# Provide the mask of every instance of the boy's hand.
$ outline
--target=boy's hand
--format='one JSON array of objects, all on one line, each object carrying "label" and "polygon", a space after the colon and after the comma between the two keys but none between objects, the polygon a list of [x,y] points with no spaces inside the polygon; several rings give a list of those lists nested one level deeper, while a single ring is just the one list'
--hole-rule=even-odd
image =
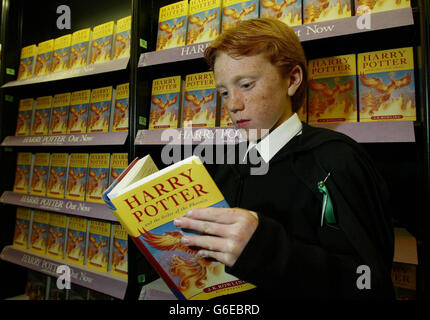
[{"label": "boy's hand", "polygon": [[258,224],[258,217],[255,212],[239,208],[219,208],[207,207],[209,208],[194,209],[185,216],[175,219],[174,225],[183,229],[190,229],[202,233],[202,235],[191,236],[187,235],[182,238],[182,244],[189,246],[195,246],[203,248],[197,254],[201,257],[208,257],[213,258],[220,262],[232,267],[240,255],[256,229]]}]

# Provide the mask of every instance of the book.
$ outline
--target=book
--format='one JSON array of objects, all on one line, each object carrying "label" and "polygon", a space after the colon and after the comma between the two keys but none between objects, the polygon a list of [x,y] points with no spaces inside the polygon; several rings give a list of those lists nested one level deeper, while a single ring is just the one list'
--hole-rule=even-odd
[{"label": "book", "polygon": [[220,108],[220,122],[219,126],[222,127],[233,127],[234,125],[234,124],[231,119],[229,114],[224,105],[221,105]]},{"label": "book", "polygon": [[13,192],[23,193],[27,194],[29,191],[29,187],[31,180],[30,181],[33,161],[33,157],[32,153],[28,152],[18,152],[17,155],[16,170],[14,184],[13,188]]},{"label": "book", "polygon": [[[279,20],[290,26],[296,26],[302,24],[302,1],[290,0],[260,0],[260,17],[265,18],[271,18]],[[327,0],[326,3],[330,0]]]},{"label": "book", "polygon": [[156,51],[166,49],[173,48],[185,45],[186,41],[186,34],[188,10],[188,1],[186,0],[184,1],[180,1],[166,6],[160,7],[159,12],[158,29],[157,34]]},{"label": "book", "polygon": [[259,17],[259,0],[223,0],[222,3],[222,32],[237,25],[241,21]]},{"label": "book", "polygon": [[32,223],[32,210],[29,208],[17,207],[16,212],[16,218],[14,235],[13,240],[13,246],[23,249],[29,249],[29,236],[30,226]]},{"label": "book", "polygon": [[309,119],[309,123],[332,122],[357,122],[357,105],[356,101],[357,97],[356,70],[356,54],[329,57],[309,60],[308,65],[309,106],[308,104]]},{"label": "book", "polygon": [[111,265],[110,272],[126,277],[128,276],[128,235],[126,229],[120,224],[113,224],[113,233],[114,233],[113,237],[112,250],[113,250],[112,255],[112,261]]},{"label": "book", "polygon": [[30,194],[33,195],[46,196],[47,190],[47,184],[49,172],[50,164],[50,153],[35,153],[33,169],[32,170],[32,177],[30,189]]},{"label": "book", "polygon": [[355,15],[359,15],[378,12],[393,10],[405,8],[411,8],[411,0],[375,0],[371,1],[365,0],[355,0]]},{"label": "book", "polygon": [[178,124],[180,116],[181,84],[181,76],[173,76],[171,77],[161,78],[153,80],[152,85],[151,104],[149,122],[149,129],[159,129],[178,128]]},{"label": "book", "polygon": [[65,194],[66,186],[66,181],[69,157],[68,153],[52,153],[51,155],[49,175],[48,179],[47,196],[55,198],[64,198]]},{"label": "book", "polygon": [[18,71],[17,80],[22,80],[27,79],[32,77],[34,69],[37,50],[37,46],[34,44],[35,45],[30,45],[25,47],[21,49],[20,60],[19,68]]},{"label": "book", "polygon": [[89,163],[87,184],[86,201],[104,203],[102,195],[108,186],[109,179],[110,163],[110,153],[91,153],[89,157]]},{"label": "book", "polygon": [[86,66],[89,62],[89,58],[91,35],[91,28],[87,28],[85,29],[79,30],[73,33],[72,36],[70,54],[69,65],[69,69]]},{"label": "book", "polygon": [[129,83],[125,83],[123,84],[117,85],[116,90],[114,107],[113,112],[113,119],[112,130],[113,132],[128,131],[129,123]]},{"label": "book", "polygon": [[87,257],[88,256],[87,265],[99,270],[108,271],[110,240],[111,236],[111,223],[105,221],[95,220],[90,220],[89,231],[89,237]]},{"label": "book", "polygon": [[67,187],[65,197],[67,199],[72,199],[81,201],[85,200],[86,189],[88,168],[88,163],[89,153],[72,153],[70,155],[68,171],[67,182]]},{"label": "book", "polygon": [[44,96],[36,98],[36,102],[35,109],[33,120],[32,129],[32,136],[41,135],[47,135],[49,131],[50,117],[51,117],[53,97],[51,96]]},{"label": "book", "polygon": [[48,277],[44,274],[32,270],[28,270],[27,273],[27,280],[25,290],[25,294],[28,298],[30,300],[45,300],[46,298],[47,286],[47,279]]},{"label": "book", "polygon": [[34,100],[33,98],[30,98],[26,99],[20,99],[19,104],[17,122],[15,133],[16,136],[26,136],[30,135],[32,123],[34,107]]},{"label": "book", "polygon": [[202,73],[190,74],[186,76],[184,92],[184,98],[182,112],[182,127],[186,128],[199,127],[215,127],[216,118],[217,94],[216,86],[213,72],[206,72]]},{"label": "book", "polygon": [[38,44],[38,48],[37,52],[36,63],[34,72],[34,76],[44,75],[49,73],[51,72],[51,68],[53,56],[54,44],[54,39],[50,39],[50,40],[45,41]]},{"label": "book", "polygon": [[94,89],[93,89],[91,93],[91,98],[89,115],[88,120],[88,132],[109,132],[111,125],[111,114],[112,102],[113,90],[112,86]]},{"label": "book", "polygon": [[67,134],[67,125],[71,100],[71,92],[67,92],[69,93],[55,94],[53,101],[53,105],[50,124],[49,129],[49,134]]},{"label": "book", "polygon": [[113,59],[117,59],[131,56],[130,55],[131,33],[131,27],[132,19],[130,15],[126,17],[118,20],[116,24],[116,31],[114,47],[114,52]]},{"label": "book", "polygon": [[94,27],[93,30],[91,50],[90,56],[91,56],[90,60],[90,64],[103,63],[111,60],[112,52],[112,48],[114,29],[114,25],[115,25],[114,21],[110,21],[103,24]]},{"label": "book", "polygon": [[327,0],[323,1],[315,0],[303,0],[303,24],[339,19],[344,18],[351,17],[352,13],[352,0]]},{"label": "book", "polygon": [[52,67],[51,72],[64,71],[69,69],[70,59],[71,43],[72,37],[71,33],[63,36],[56,38],[54,44],[54,49]]},{"label": "book", "polygon": [[72,92],[71,97],[70,107],[68,121],[67,130],[67,134],[80,133],[86,133],[88,125],[88,117],[90,106],[91,90],[87,89],[89,90],[84,90]]},{"label": "book", "polygon": [[359,94],[359,119],[364,122],[377,121],[416,120],[416,111],[413,50],[412,46],[403,48],[363,53],[358,54]]},{"label": "book", "polygon": [[67,230],[68,218],[66,215],[54,213],[50,213],[47,248],[47,255],[54,258],[59,259],[64,259],[65,249],[66,234]]},{"label": "book", "polygon": [[112,153],[111,158],[109,181],[108,185],[110,186],[120,175],[128,166],[128,153]]},{"label": "book", "polygon": [[38,210],[34,210],[32,227],[31,232],[30,250],[41,254],[45,254],[46,252],[49,229],[49,225],[50,213],[44,211]]},{"label": "book", "polygon": [[105,193],[104,198],[118,220],[122,224],[133,241],[163,279],[178,299],[208,299],[218,296],[252,289],[254,286],[226,273],[224,264],[196,256],[197,249],[180,245],[181,237],[190,233],[174,226],[173,220],[186,214],[190,208],[217,207],[230,207],[202,163],[199,157],[193,156],[158,171],[149,154],[141,159],[135,159],[123,173]]},{"label": "book", "polygon": [[73,216],[69,216],[69,222],[67,231],[66,244],[66,250],[65,259],[68,261],[83,265],[85,261],[85,254],[87,250],[87,236],[89,229],[89,223],[87,219],[83,217]]},{"label": "book", "polygon": [[187,45],[197,43],[211,41],[215,39],[220,34],[221,18],[221,0],[190,0],[186,43]]}]

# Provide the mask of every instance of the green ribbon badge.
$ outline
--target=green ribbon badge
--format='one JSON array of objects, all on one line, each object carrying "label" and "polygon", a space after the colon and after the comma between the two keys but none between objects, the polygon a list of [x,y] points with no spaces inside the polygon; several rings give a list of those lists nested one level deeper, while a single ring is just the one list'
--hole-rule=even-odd
[{"label": "green ribbon badge", "polygon": [[321,227],[324,225],[324,219],[327,225],[332,225],[336,224],[336,220],[334,214],[333,206],[331,198],[325,183],[331,174],[329,172],[327,176],[323,181],[319,181],[317,185],[318,187],[319,192],[323,194],[322,214],[321,217]]}]

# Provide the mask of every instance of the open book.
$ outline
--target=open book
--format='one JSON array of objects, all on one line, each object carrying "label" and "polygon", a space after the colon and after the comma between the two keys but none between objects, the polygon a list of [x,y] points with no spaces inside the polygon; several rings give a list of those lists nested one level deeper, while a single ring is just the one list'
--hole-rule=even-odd
[{"label": "open book", "polygon": [[187,211],[193,208],[214,207],[229,207],[224,198],[199,158],[194,155],[159,171],[150,156],[148,155],[141,159],[135,159],[111,185],[104,193],[103,198],[110,207],[120,223],[124,226],[133,241],[159,274],[178,299],[193,299],[204,300],[223,295],[235,293],[251,289],[256,286],[245,282],[225,272],[225,265],[216,261],[196,256],[196,248],[188,247],[181,244],[181,238],[191,232],[175,227],[173,223],[174,219],[186,215]]}]

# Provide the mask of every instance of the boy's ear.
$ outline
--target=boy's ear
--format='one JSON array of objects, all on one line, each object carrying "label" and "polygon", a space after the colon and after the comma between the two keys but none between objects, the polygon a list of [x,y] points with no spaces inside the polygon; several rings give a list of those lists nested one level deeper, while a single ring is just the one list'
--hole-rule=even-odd
[{"label": "boy's ear", "polygon": [[288,96],[293,97],[297,90],[300,86],[303,80],[303,72],[302,68],[298,65],[296,65],[290,72],[288,76],[289,78]]}]

